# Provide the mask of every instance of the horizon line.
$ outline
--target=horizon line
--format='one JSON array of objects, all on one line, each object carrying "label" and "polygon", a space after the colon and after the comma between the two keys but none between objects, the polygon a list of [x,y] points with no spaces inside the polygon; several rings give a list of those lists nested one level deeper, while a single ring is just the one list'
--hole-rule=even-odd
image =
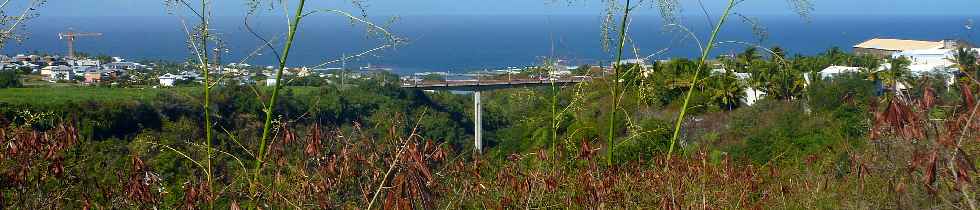
[{"label": "horizon line", "polygon": [[[368,14],[369,16],[382,17],[408,17],[412,16],[416,17],[423,16],[601,16],[602,14],[598,12],[596,13],[553,13],[549,14],[537,13],[415,13],[393,14],[384,13],[372,14]],[[845,16],[917,16],[954,17],[973,16],[980,17],[980,14],[964,13],[959,14],[955,13],[814,13],[807,16],[812,17]],[[67,17],[71,18],[86,17],[172,17],[177,15],[161,14],[159,15],[42,15],[38,18],[51,17]],[[752,16],[800,16],[795,13],[743,13],[743,15]],[[650,13],[640,13],[634,15],[638,16],[661,16],[651,11]],[[246,15],[232,15],[223,14],[219,15],[215,15],[212,17],[242,17]],[[700,16],[704,14],[696,13],[679,14],[685,17]],[[278,15],[259,15],[253,17],[282,17]]]}]

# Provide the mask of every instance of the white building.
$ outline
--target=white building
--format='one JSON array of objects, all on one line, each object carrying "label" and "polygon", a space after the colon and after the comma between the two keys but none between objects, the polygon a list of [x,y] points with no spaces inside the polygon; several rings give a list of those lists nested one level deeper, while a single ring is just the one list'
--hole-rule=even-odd
[{"label": "white building", "polygon": [[763,91],[758,90],[750,86],[749,86],[744,90],[745,98],[745,104],[750,106],[752,105],[766,95],[767,94]]},{"label": "white building", "polygon": [[275,86],[276,84],[276,78],[274,77],[267,77],[266,80],[266,85],[269,86]]},{"label": "white building", "polygon": [[101,65],[101,61],[93,59],[82,59],[78,60],[70,61],[71,63],[72,61],[75,66],[99,66]]},{"label": "white building", "polygon": [[[860,67],[838,66],[829,66],[819,72],[821,78],[831,78],[841,74],[850,73],[856,73],[861,72],[861,68]],[[805,76],[808,83],[809,83],[810,79],[809,80],[809,75],[803,75]]]},{"label": "white building", "polygon": [[51,81],[57,81],[64,80],[66,81],[71,80],[73,73],[73,69],[67,66],[60,65],[58,66],[48,66],[41,69],[41,75],[44,80]]},{"label": "white building", "polygon": [[168,73],[159,77],[158,76],[159,82],[159,84],[164,87],[170,87],[174,86],[176,81],[178,78],[178,77]]},{"label": "white building", "polygon": [[553,77],[557,77],[571,75],[572,73],[572,71],[567,67],[563,67],[549,72],[550,76]]},{"label": "white building", "polygon": [[[893,58],[904,57],[908,58],[911,62],[909,68],[913,75],[919,76],[929,74],[937,74],[944,75],[947,80],[946,82],[948,87],[955,82],[955,74],[958,70],[954,61],[957,51],[954,49],[938,49],[936,50],[914,50],[899,52],[892,55]],[[973,48],[972,51],[976,52],[980,52],[980,48]]]},{"label": "white building", "polygon": [[4,55],[0,55],[0,63],[7,64],[15,62],[16,61],[12,58],[8,56]]},{"label": "white building", "polygon": [[103,65],[105,68],[116,69],[133,70],[145,68],[146,66],[139,63],[131,62],[112,62],[114,63],[110,63]]},{"label": "white building", "polygon": [[874,38],[853,46],[853,52],[858,55],[871,55],[881,57],[887,57],[893,54],[907,51],[924,50],[937,50],[941,49],[950,50],[956,49],[962,47],[971,48],[971,44],[961,40],[942,40],[936,41],[910,40],[883,38]]},{"label": "white building", "polygon": [[306,67],[303,67],[299,68],[294,68],[293,71],[295,71],[295,75],[296,75],[300,77],[304,77],[312,75],[312,72],[310,68]]},{"label": "white building", "polygon": [[246,68],[251,67],[251,65],[246,63],[230,63],[226,66],[234,68]]},{"label": "white building", "polygon": [[909,68],[914,74],[919,75],[930,72],[937,71],[948,71],[954,64],[953,59],[955,55],[955,50],[949,49],[935,49],[931,50],[912,50],[895,53],[892,56],[893,58],[904,57],[911,61]]},{"label": "white building", "polygon": [[71,67],[74,75],[75,76],[80,78],[85,76],[85,73],[95,71],[99,71],[99,68],[92,66],[73,66],[75,67]]},{"label": "white building", "polygon": [[618,64],[623,65],[634,64],[645,65],[647,64],[647,60],[646,59],[636,58],[634,59],[626,59],[620,60]]}]

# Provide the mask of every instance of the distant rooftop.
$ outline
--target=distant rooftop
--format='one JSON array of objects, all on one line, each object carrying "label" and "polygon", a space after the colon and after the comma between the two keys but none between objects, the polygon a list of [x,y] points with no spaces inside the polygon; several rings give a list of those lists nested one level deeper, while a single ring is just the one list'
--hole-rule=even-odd
[{"label": "distant rooftop", "polygon": [[844,73],[851,72],[857,72],[861,71],[861,67],[840,66],[830,66],[820,71],[821,74],[825,76],[827,75]]},{"label": "distant rooftop", "polygon": [[866,41],[854,46],[856,48],[876,49],[894,51],[922,50],[935,49],[940,49],[944,47],[943,42],[937,41],[906,40],[896,39],[875,38]]}]

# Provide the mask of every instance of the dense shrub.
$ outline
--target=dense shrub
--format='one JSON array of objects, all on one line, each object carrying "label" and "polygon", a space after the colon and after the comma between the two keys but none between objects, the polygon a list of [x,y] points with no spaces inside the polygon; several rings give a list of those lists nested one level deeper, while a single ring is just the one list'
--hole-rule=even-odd
[{"label": "dense shrub", "polygon": [[633,135],[626,137],[616,144],[614,151],[614,159],[618,162],[623,162],[649,160],[653,158],[658,154],[665,154],[668,149],[672,132],[673,125],[667,121],[652,118],[650,119],[645,119],[632,129],[639,129],[632,131]]},{"label": "dense shrub", "polygon": [[0,70],[0,88],[6,88],[21,87],[23,86],[20,80],[20,75],[14,70]]},{"label": "dense shrub", "polygon": [[821,113],[806,113],[799,103],[765,100],[754,106],[737,111],[732,118],[728,135],[735,139],[739,139],[735,145],[731,145],[731,154],[737,157],[745,157],[758,164],[777,163],[783,162],[790,163],[797,163],[805,157],[827,151],[832,147],[843,145],[848,142],[841,124],[847,122],[836,122],[831,114]]}]

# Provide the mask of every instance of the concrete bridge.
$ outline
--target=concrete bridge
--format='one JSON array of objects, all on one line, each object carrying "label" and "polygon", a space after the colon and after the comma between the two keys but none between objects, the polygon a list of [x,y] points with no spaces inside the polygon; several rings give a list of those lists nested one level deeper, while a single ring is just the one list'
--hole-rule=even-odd
[{"label": "concrete bridge", "polygon": [[468,80],[425,81],[409,81],[402,84],[403,88],[427,90],[443,90],[466,91],[472,91],[474,99],[474,138],[475,149],[478,153],[482,153],[482,113],[481,92],[500,89],[529,87],[556,86],[562,87],[579,83],[592,81],[592,77],[568,77],[564,78],[525,79],[491,80],[482,80],[478,79]]},{"label": "concrete bridge", "polygon": [[566,78],[525,79],[497,80],[481,80],[477,79],[469,80],[424,81],[406,82],[402,84],[402,88],[407,88],[429,90],[446,90],[469,91],[478,91],[513,88],[528,87],[547,86],[556,85],[561,86],[572,85],[583,82],[591,81],[592,77],[570,77]]}]

